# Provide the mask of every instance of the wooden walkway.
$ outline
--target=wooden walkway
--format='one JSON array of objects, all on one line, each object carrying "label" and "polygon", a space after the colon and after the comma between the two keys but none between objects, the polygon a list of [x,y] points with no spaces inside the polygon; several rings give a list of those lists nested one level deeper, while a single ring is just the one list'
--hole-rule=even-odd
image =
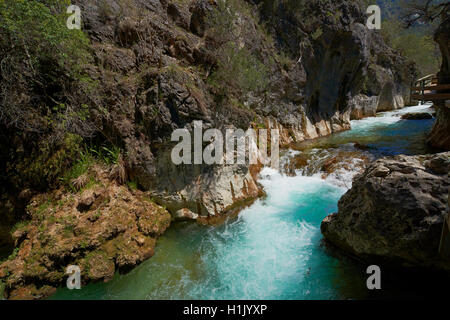
[{"label": "wooden walkway", "polygon": [[450,84],[439,84],[436,75],[429,75],[417,80],[414,85],[411,89],[411,99],[420,101],[424,102],[431,101],[441,101],[450,100]]}]

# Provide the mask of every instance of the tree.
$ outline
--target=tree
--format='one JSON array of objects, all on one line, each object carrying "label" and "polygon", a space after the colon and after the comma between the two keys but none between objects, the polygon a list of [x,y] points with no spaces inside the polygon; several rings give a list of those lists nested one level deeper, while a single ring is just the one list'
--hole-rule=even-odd
[{"label": "tree", "polygon": [[81,102],[77,100],[83,87],[89,86],[90,79],[83,72],[82,68],[90,59],[87,38],[81,30],[69,30],[66,25],[67,16],[65,11],[70,2],[66,0],[46,0],[42,1],[30,0],[0,0],[0,124],[9,128],[39,133],[47,133],[53,129],[62,140],[66,131],[83,135],[89,135],[92,131],[90,126],[86,126],[87,106]]}]

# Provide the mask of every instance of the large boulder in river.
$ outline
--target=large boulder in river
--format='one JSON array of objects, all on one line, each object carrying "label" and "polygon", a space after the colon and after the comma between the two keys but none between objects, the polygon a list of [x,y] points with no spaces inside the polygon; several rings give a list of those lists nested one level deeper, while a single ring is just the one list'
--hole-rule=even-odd
[{"label": "large boulder in river", "polygon": [[450,167],[450,152],[435,155],[421,156],[399,156],[391,158],[384,158],[376,161],[368,167],[364,173],[355,177],[353,186],[339,201],[339,212],[326,217],[321,226],[321,230],[327,242],[357,257],[370,263],[379,263],[396,267],[430,268],[450,271],[450,260],[439,257],[438,251],[444,218],[447,213],[447,202],[450,183],[449,173]]},{"label": "large boulder in river", "polygon": [[368,117],[372,117],[376,116],[379,97],[377,96],[371,96],[371,97],[361,94],[359,94],[352,98],[349,103],[351,109],[350,120],[359,120]]},{"label": "large boulder in river", "polygon": [[406,120],[428,120],[433,118],[432,114],[425,112],[421,112],[419,113],[407,113],[401,116],[401,119]]}]

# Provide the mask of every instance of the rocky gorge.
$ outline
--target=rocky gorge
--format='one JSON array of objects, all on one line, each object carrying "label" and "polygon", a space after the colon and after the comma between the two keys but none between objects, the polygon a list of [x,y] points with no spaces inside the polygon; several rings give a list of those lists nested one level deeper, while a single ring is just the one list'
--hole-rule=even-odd
[{"label": "rocky gorge", "polygon": [[[358,1],[308,1],[299,15],[294,12],[296,1],[233,1],[195,0],[79,0],[74,2],[82,11],[82,29],[87,38],[90,57],[82,69],[88,80],[89,92],[64,102],[87,106],[87,114],[81,118],[93,128],[86,136],[76,131],[64,133],[64,139],[55,139],[53,131],[45,126],[50,110],[36,116],[32,123],[43,123],[37,130],[3,125],[0,144],[6,152],[0,158],[1,167],[6,173],[2,178],[2,198],[0,203],[2,242],[13,248],[8,257],[0,266],[0,277],[5,297],[13,299],[46,297],[65,282],[65,268],[69,263],[82,266],[83,282],[109,281],[117,271],[126,272],[152,256],[157,238],[164,233],[172,221],[193,220],[206,224],[216,224],[252,203],[265,193],[257,178],[262,166],[176,165],[169,159],[173,144],[170,139],[173,130],[181,128],[192,130],[194,120],[201,120],[206,129],[251,128],[279,129],[283,147],[349,130],[353,120],[374,116],[379,112],[401,109],[409,100],[409,87],[415,76],[414,65],[388,46],[379,33],[365,27],[365,7]],[[438,195],[429,199],[422,211],[416,210],[413,223],[403,227],[421,242],[424,237],[435,246],[436,238],[429,236],[443,220],[438,211],[444,208],[442,195],[449,182],[443,171],[447,163],[441,158],[400,159],[413,164],[414,172],[395,162],[377,163],[371,166],[388,167],[392,176],[416,186],[422,178],[428,181],[424,188]],[[357,215],[352,210],[350,218],[331,216],[323,225],[324,238],[357,255],[377,256],[382,249],[372,248],[369,240],[357,238],[362,248],[355,249],[347,239],[355,236],[344,226]],[[84,149],[84,144],[102,146],[98,153],[120,150],[110,162],[90,164],[86,172],[61,183],[54,175],[56,165],[68,172]],[[29,105],[52,104],[63,95],[65,86],[51,83],[42,96],[31,90],[22,92]],[[443,108],[437,111],[437,120],[430,141],[445,141],[448,121]],[[412,259],[401,254],[402,250],[411,243],[406,239],[392,255],[392,259],[413,262],[428,259],[417,249]],[[369,201],[352,194],[348,203]],[[424,199],[410,190],[414,205]],[[429,264],[439,266],[440,262],[433,258]],[[52,141],[48,148],[39,142]],[[47,127],[60,128],[58,123]]]},{"label": "rocky gorge", "polygon": [[[362,175],[356,177],[352,188],[339,200],[339,212],[329,216],[322,222],[321,229],[326,241],[363,260],[385,265],[395,268],[404,268],[428,270],[432,269],[448,272],[450,261],[448,255],[443,253],[446,240],[444,236],[446,232],[449,206],[449,190],[450,154],[446,152],[425,157],[421,156],[384,158],[371,164]],[[440,151],[450,149],[448,142],[450,135],[448,101],[442,100],[434,104],[437,118],[427,140],[428,144]],[[444,13],[442,22],[435,34],[435,40],[439,45],[443,59],[441,69],[438,75],[439,83],[449,83],[449,36],[450,32],[448,15]],[[420,119],[431,118],[431,114],[403,114],[403,119]]]}]

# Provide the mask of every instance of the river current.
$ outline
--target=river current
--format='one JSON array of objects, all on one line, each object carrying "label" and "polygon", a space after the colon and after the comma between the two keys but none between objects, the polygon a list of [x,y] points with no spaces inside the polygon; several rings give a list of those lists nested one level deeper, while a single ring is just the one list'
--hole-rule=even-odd
[{"label": "river current", "polygon": [[[401,120],[400,115],[407,112],[429,112],[430,105],[422,105],[391,112],[382,113],[375,117],[352,121],[352,130],[300,144],[298,150],[287,152],[282,161],[303,153],[307,155],[309,165],[341,152],[357,153],[360,157],[344,159],[346,163],[330,174],[324,175],[319,164],[315,170],[296,169],[296,175],[289,175],[267,168],[262,171],[260,181],[268,195],[241,212],[238,217],[228,221],[220,227],[201,226],[197,224],[185,222],[175,223],[159,240],[153,257],[125,275],[117,274],[111,282],[90,284],[80,290],[59,289],[52,299],[363,299],[377,297],[366,289],[366,265],[333,252],[323,244],[319,224],[329,214],[337,211],[337,201],[351,187],[352,177],[363,169],[364,163],[383,156],[401,154],[423,154],[433,151],[426,148],[425,140],[434,120]],[[398,283],[391,281],[383,297],[403,297],[412,291],[402,282]],[[354,147],[354,143],[365,146],[362,151]]]}]

